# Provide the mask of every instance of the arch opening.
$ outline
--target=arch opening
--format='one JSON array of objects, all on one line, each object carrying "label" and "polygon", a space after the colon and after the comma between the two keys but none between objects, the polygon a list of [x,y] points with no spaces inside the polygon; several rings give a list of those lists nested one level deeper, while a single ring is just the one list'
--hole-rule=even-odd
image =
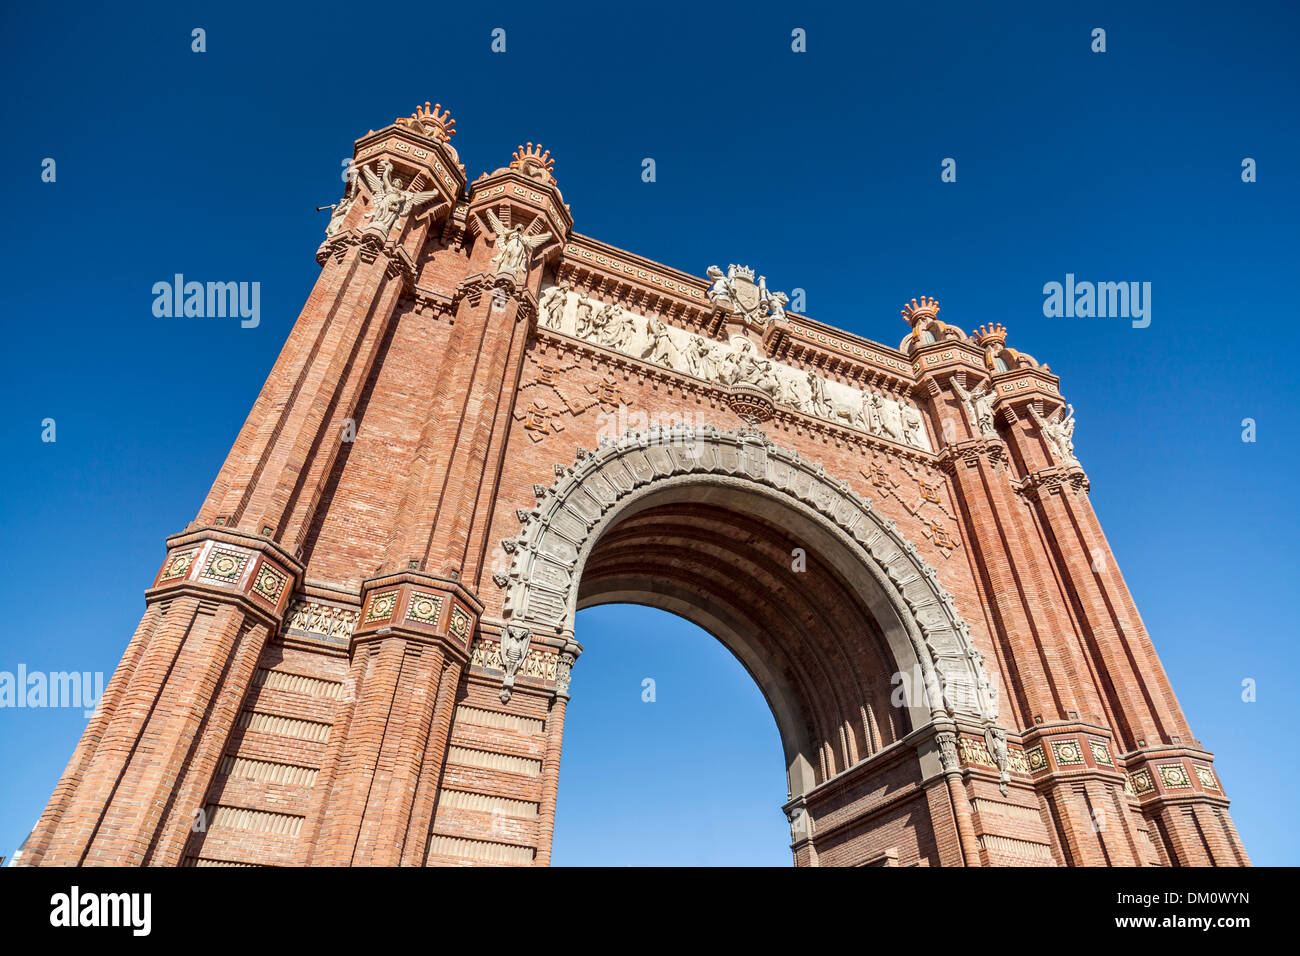
[{"label": "arch opening", "polygon": [[581,565],[576,603],[578,609],[613,603],[646,605],[676,614],[712,635],[740,661],[764,695],[778,726],[785,755],[789,798],[794,798],[904,737],[915,725],[907,709],[890,706],[898,668],[884,632],[865,596],[873,587],[857,573],[843,546],[809,516],[774,497],[704,479],[663,483],[625,509],[599,535]]}]

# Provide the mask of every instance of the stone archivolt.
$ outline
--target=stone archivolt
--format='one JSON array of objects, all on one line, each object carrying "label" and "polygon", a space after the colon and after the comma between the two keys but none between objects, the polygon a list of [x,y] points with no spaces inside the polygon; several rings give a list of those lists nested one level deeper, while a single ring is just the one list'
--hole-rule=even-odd
[{"label": "stone archivolt", "polygon": [[502,545],[511,556],[509,571],[497,580],[507,591],[504,606],[506,618],[558,634],[572,631],[577,599],[577,570],[597,528],[621,502],[643,488],[673,476],[714,475],[749,481],[783,492],[834,522],[882,569],[916,623],[920,637],[914,648],[933,700],[943,700],[952,714],[995,721],[998,707],[983,666],[983,658],[970,641],[970,627],[957,612],[953,597],[939,584],[936,571],[898,531],[895,522],[878,514],[869,502],[827,475],[823,467],[776,447],[758,433],[676,428],[602,441],[595,452],[582,452],[577,462],[541,493],[534,509],[520,513],[524,526],[518,538]]}]

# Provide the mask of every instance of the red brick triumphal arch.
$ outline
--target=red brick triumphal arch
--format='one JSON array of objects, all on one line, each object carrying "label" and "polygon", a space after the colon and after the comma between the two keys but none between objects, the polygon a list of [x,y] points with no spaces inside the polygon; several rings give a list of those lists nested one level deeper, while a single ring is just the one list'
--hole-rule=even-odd
[{"label": "red brick triumphal arch", "polygon": [[613,601],[651,604],[695,621],[733,651],[768,698],[786,750],[793,859],[800,865],[1246,865],[1212,756],[1192,735],[1098,524],[1073,444],[1074,418],[1049,367],[1008,346],[1001,325],[968,333],[939,319],[938,302],[915,298],[902,310],[909,329],[898,349],[861,339],[787,310],[789,300],[748,267],[711,268],[699,279],[576,233],[547,153],[530,145],[470,183],[451,143],[454,121],[428,105],[355,143],[356,177],[334,209],[317,257],[323,271],[194,522],[170,539],[138,629],[21,858],[28,864],[265,865],[548,864],[579,608]]}]

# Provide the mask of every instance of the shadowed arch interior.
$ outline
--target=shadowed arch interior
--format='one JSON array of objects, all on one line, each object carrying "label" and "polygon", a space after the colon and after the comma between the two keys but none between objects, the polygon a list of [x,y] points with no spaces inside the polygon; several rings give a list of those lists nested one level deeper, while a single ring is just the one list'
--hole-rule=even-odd
[{"label": "shadowed arch interior", "polygon": [[742,662],[765,695],[780,729],[788,770],[790,796],[796,797],[904,737],[913,727],[905,709],[891,706],[892,677],[899,669],[859,581],[855,584],[843,571],[853,557],[808,515],[769,496],[699,480],[667,483],[628,506],[598,537],[581,570],[577,604],[580,608],[612,603],[638,603],[676,613],[714,635]]}]

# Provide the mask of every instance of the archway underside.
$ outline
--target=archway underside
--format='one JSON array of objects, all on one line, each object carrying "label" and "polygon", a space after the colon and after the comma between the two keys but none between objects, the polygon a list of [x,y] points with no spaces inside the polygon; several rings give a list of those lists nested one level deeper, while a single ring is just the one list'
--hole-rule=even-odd
[{"label": "archway underside", "polygon": [[752,675],[770,704],[782,735],[792,797],[823,782],[904,737],[910,728],[905,713],[889,705],[894,668],[877,624],[849,587],[815,551],[772,523],[715,504],[671,503],[643,509],[619,522],[603,534],[586,563],[578,595],[579,608],[616,602],[645,604],[676,613],[709,631],[734,653]]}]

